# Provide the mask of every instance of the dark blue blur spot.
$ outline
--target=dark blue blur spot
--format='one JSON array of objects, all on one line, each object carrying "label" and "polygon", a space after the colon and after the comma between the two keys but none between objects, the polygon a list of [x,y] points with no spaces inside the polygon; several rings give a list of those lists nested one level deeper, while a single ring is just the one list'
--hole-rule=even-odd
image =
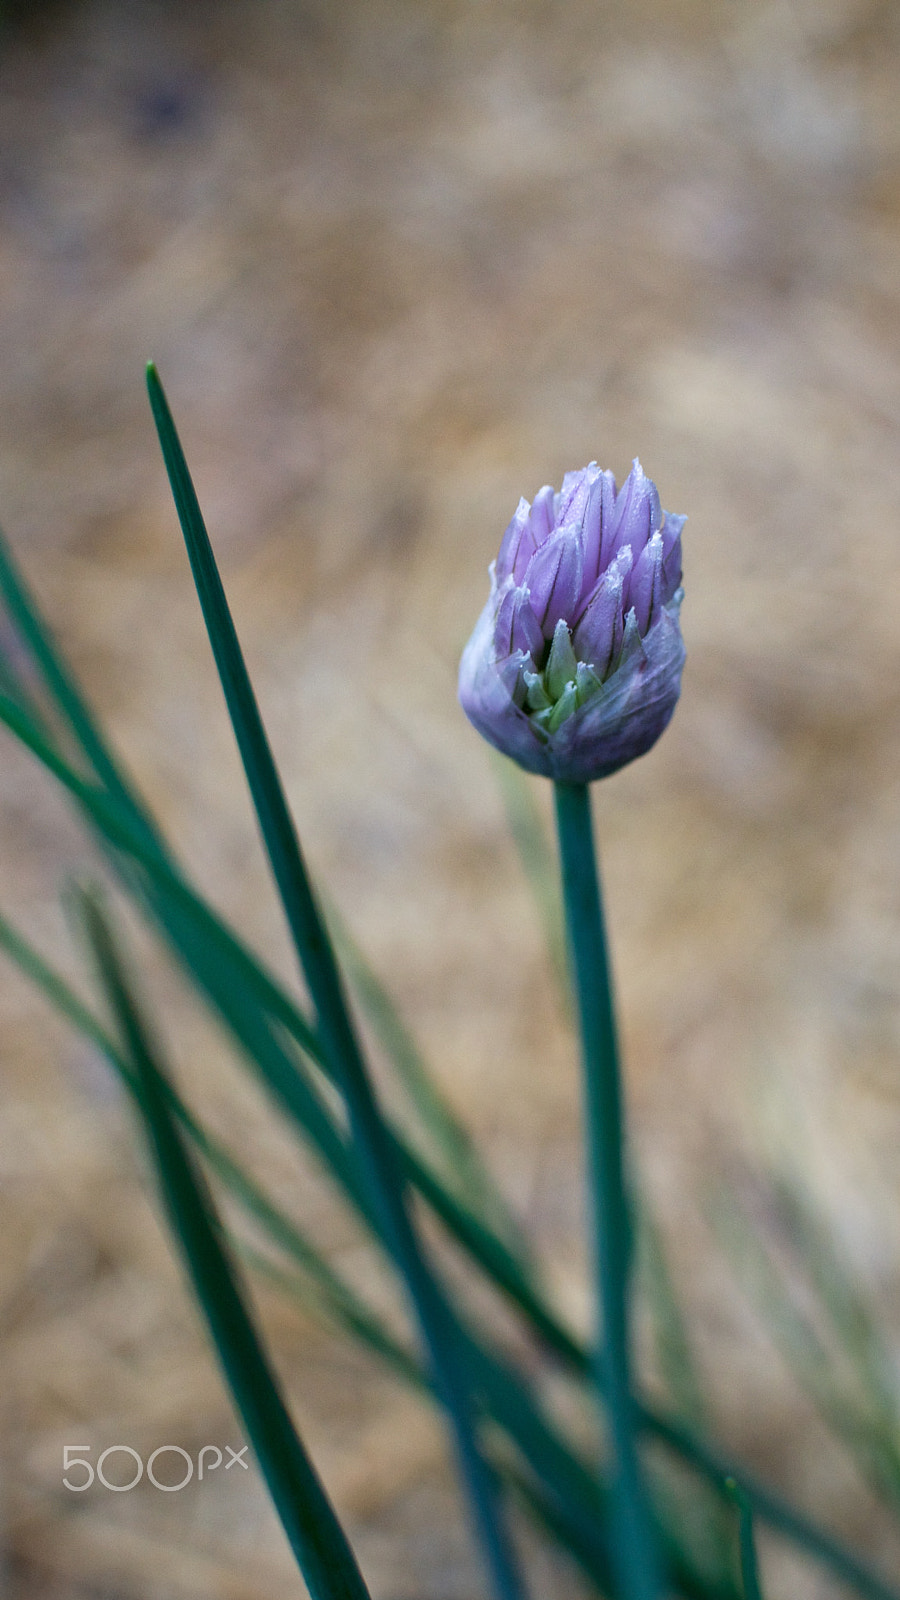
[{"label": "dark blue blur spot", "polygon": [[180,77],[161,76],[137,88],[133,102],[134,131],[138,140],[150,142],[163,141],[186,132],[193,132],[202,119],[204,95],[202,83],[197,75]]}]

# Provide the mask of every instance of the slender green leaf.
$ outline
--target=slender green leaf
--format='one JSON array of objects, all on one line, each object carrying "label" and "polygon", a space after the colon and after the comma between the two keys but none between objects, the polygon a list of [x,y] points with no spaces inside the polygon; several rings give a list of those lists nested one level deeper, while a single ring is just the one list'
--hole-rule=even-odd
[{"label": "slender green leaf", "polygon": [[95,898],[84,894],[82,902],[86,928],[108,998],[133,1066],[137,1102],[143,1117],[168,1215],[230,1388],[288,1538],[314,1600],[368,1600],[368,1592],[348,1542],[320,1480],[295,1429],[246,1304],[213,1201],[178,1132],[164,1085],[166,1079],[129,989],[104,913]]},{"label": "slender green leaf", "polygon": [[242,653],[187,464],[156,369],[151,363],[147,370],[148,393],[210,643],[249,788],[263,843],[295,946],[312,992],[321,1026],[329,1037],[336,1070],[347,1049],[349,1024],[330,943],[315,901],[296,833]]},{"label": "slender green leaf", "polygon": [[738,1526],[739,1560],[744,1600],[763,1600],[760,1582],[754,1532],[752,1507],[748,1496],[733,1479],[729,1479],[726,1485],[737,1507],[738,1513]]},{"label": "slender green leaf", "polygon": [[52,635],[14,562],[6,539],[0,531],[0,589],[13,622],[41,673],[56,704],[100,780],[120,803],[130,811],[135,825],[144,832],[146,841],[158,849],[162,847],[157,833],[112,754],[101,731],[55,645]]},{"label": "slender green leaf", "polygon": [[316,904],[295,829],[245,665],[189,471],[156,370],[151,364],[147,371],[148,392],[210,642],[269,862],[299,959],[311,991],[326,1055],[344,1090],[354,1139],[386,1242],[405,1281],[436,1380],[444,1395],[474,1525],[498,1600],[518,1600],[525,1588],[498,1496],[496,1481],[478,1443],[477,1417],[465,1369],[457,1354],[454,1316],[420,1246],[407,1204],[405,1179],[396,1161],[394,1144],[381,1117],[353,1027],[330,940]]},{"label": "slender green leaf", "polygon": [[42,992],[56,1010],[97,1046],[112,1063],[123,1078],[130,1080],[130,1068],[103,1026],[70,986],[39,954],[5,917],[0,916],[0,946],[8,956]]}]

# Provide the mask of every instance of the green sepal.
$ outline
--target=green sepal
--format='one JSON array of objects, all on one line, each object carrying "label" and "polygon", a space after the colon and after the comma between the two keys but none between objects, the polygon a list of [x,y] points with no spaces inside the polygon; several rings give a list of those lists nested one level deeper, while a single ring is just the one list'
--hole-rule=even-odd
[{"label": "green sepal", "polygon": [[555,733],[562,724],[578,708],[578,699],[575,680],[568,682],[549,715],[546,725],[550,733]]},{"label": "green sepal", "polygon": [[575,681],[578,707],[582,706],[597,695],[603,689],[603,683],[592,667],[580,661],[577,665]]},{"label": "green sepal", "polygon": [[561,618],[556,625],[544,676],[546,688],[552,701],[557,702],[564,694],[570,682],[576,679],[577,661],[572,645],[571,636],[565,620]]},{"label": "green sepal", "polygon": [[542,675],[524,670],[523,675],[526,686],[526,705],[531,711],[539,712],[551,709],[553,703],[545,687]]}]

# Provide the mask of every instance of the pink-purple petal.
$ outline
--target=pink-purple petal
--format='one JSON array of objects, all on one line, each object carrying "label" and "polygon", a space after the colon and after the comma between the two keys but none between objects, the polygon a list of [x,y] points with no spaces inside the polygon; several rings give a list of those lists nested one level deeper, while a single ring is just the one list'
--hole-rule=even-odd
[{"label": "pink-purple petal", "polygon": [[596,586],[574,634],[573,641],[577,659],[592,667],[600,678],[604,677],[621,648],[623,628],[623,578],[618,569],[614,568],[605,574]]},{"label": "pink-purple petal", "polygon": [[496,575],[498,583],[502,584],[508,578],[515,575],[518,580],[516,572],[517,564],[523,572],[536,547],[529,521],[532,509],[527,500],[521,497],[516,511],[503,536],[496,562]]},{"label": "pink-purple petal", "polygon": [[571,615],[581,592],[582,582],[582,556],[579,530],[575,527],[567,527],[559,530],[536,551],[529,563],[523,581],[530,591],[532,609],[547,640],[551,640],[557,621]]},{"label": "pink-purple petal", "polygon": [[650,624],[655,603],[657,610],[661,599],[663,546],[660,532],[655,532],[638,557],[629,582],[629,600],[635,611],[638,628],[641,634],[645,634]]},{"label": "pink-purple petal", "polygon": [[554,507],[555,493],[551,485],[544,485],[535,497],[531,512],[530,525],[535,548],[547,540],[554,530]]},{"label": "pink-purple petal", "polygon": [[611,472],[605,471],[594,482],[585,515],[583,528],[585,585],[593,586],[597,579],[606,569],[613,555],[614,519],[616,488],[615,480]]},{"label": "pink-purple petal", "polygon": [[639,461],[636,457],[632,468],[616,499],[613,536],[616,549],[630,543],[636,561],[653,532],[660,526],[662,515],[659,497],[655,485],[644,473]]},{"label": "pink-purple petal", "polygon": [[528,588],[509,585],[502,593],[497,611],[494,633],[494,648],[497,658],[501,659],[518,651],[532,656],[539,666],[545,642],[538,622],[531,607]]}]

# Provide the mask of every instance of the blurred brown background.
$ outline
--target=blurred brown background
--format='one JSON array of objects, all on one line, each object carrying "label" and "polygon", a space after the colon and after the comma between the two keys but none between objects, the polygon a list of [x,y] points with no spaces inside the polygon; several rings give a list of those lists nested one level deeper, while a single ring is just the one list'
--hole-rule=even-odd
[{"label": "blurred brown background", "polygon": [[[562,1305],[584,1321],[577,1079],[490,757],[455,705],[455,662],[486,593],[486,569],[517,498],[595,457],[621,475],[639,452],[670,510],[685,511],[687,669],[680,711],[659,748],[595,793],[621,999],[637,1160],[672,1253],[724,1439],[896,1573],[900,1544],[789,1378],[707,1225],[710,1187],[738,1166],[790,1168],[810,1191],[896,1337],[900,1276],[898,1013],[900,845],[900,10],[878,0],[631,0],[623,6],[579,0],[197,0],[77,0],[7,13],[0,56],[0,514],[76,667],[140,782],[209,894],[287,975],[291,965],[256,840],[143,393],[142,364],[152,354],[168,387],[311,863],[404,1009],[543,1252]],[[2,978],[0,1524],[14,1599],[294,1595],[300,1586],[257,1482],[235,1471],[183,1492],[69,1495],[60,1485],[62,1445],[236,1444],[236,1425],[149,1196],[132,1126],[106,1071],[6,966]],[[475,1596],[481,1591],[433,1422],[361,1357],[265,1295],[262,1301],[300,1419],[380,1600]],[[359,1245],[313,1172],[265,1119],[218,1038],[162,965],[145,958],[148,990],[165,1010],[173,1057],[219,1128],[234,1135],[344,1265],[358,1264]],[[56,899],[62,878],[91,860],[61,801],[5,738],[0,773],[1,905],[73,973],[80,971]],[[815,1600],[838,1591],[771,1550],[770,1594]],[[572,1593],[569,1574],[544,1567],[544,1592]]]}]

